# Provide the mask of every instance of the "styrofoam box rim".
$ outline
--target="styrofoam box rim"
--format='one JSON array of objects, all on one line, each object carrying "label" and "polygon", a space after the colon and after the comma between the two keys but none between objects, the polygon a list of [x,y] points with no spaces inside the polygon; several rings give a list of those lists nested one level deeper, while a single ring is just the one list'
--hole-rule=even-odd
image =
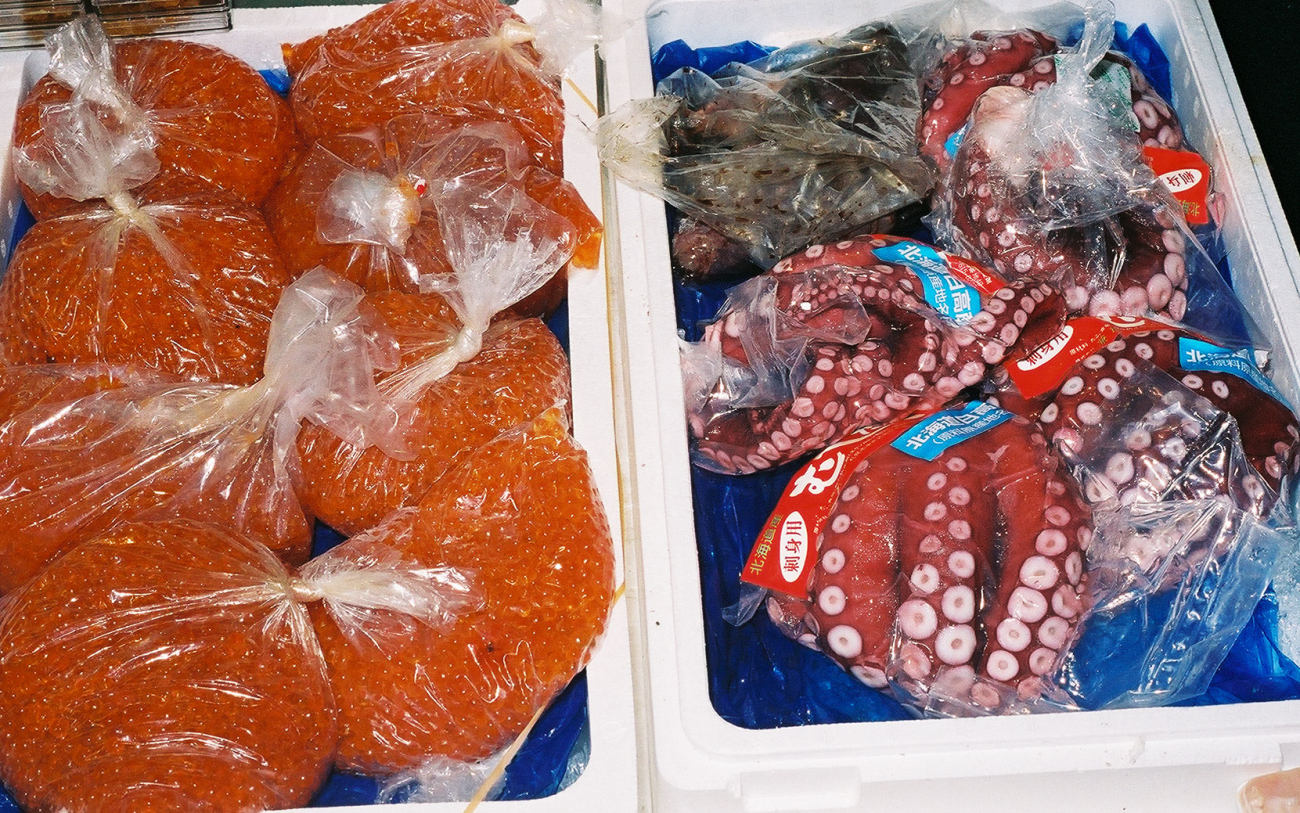
[{"label": "styrofoam box rim", "polygon": [[[929,810],[951,802],[967,810],[1020,809],[1030,792],[1052,791],[1054,809],[1231,809],[1233,789],[1246,778],[1300,760],[1300,701],[1197,708],[1147,709],[1024,717],[860,723],[745,731],[719,718],[708,697],[701,601],[664,207],[661,201],[610,179],[607,195],[616,211],[621,272],[610,280],[621,303],[615,339],[623,366],[620,395],[631,427],[623,454],[633,494],[624,509],[636,512],[627,545],[643,598],[636,621],[646,642],[641,668],[649,673],[651,790],[656,810],[727,810],[900,809],[924,795]],[[1299,258],[1205,0],[1120,0],[1117,17],[1133,25],[1148,21],[1175,65],[1175,102],[1194,142],[1207,151],[1228,206],[1225,235],[1242,299],[1261,318],[1283,391],[1300,403],[1300,323],[1285,316],[1300,314]],[[629,26],[621,40],[604,45],[608,108],[653,94],[649,48],[679,37],[698,47],[750,39],[776,46],[879,18],[914,1],[893,0],[868,4],[828,0],[751,0],[742,6],[734,0],[605,0],[605,8],[620,14]],[[1045,3],[1021,0],[998,5],[1028,9]]]},{"label": "styrofoam box rim", "polygon": [[[581,810],[635,811],[637,807],[637,757],[627,599],[616,604],[604,637],[587,669],[591,752],[588,766],[572,785],[554,796],[538,800],[486,803],[481,809],[540,813]],[[574,434],[588,454],[613,529],[618,573],[623,569],[622,530],[614,428],[606,271],[603,262],[595,271],[573,271],[568,288]],[[189,35],[180,38],[209,43],[228,50],[259,69],[283,68],[280,43],[301,41],[327,29],[352,22],[376,6],[374,5],[234,10],[232,31]],[[593,140],[589,135],[597,115],[586,100],[598,98],[594,54],[574,61],[564,88],[564,101],[570,114],[564,142],[566,175],[594,211],[601,211],[601,177]],[[41,52],[0,52],[0,133],[12,139],[14,114],[21,95],[43,68]],[[7,140],[0,191],[0,232],[7,243],[17,209],[18,196]],[[309,809],[353,813],[380,809],[426,813],[464,811],[464,804],[408,804],[382,807],[360,806]],[[527,18],[541,10],[538,0],[522,0],[516,8]]]}]

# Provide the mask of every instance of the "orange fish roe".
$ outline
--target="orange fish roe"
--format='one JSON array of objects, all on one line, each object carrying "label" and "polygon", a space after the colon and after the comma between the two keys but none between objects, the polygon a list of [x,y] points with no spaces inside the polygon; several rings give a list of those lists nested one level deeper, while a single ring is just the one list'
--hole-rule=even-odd
[{"label": "orange fish roe", "polygon": [[[571,183],[529,163],[530,157],[514,126],[497,122],[469,123],[414,113],[361,132],[327,136],[312,145],[268,198],[265,208],[267,220],[291,272],[298,274],[320,265],[372,291],[395,289],[416,292],[420,276],[452,273],[436,209],[444,188],[473,186],[488,191],[513,186],[563,218],[563,231],[551,239],[575,246],[573,262],[579,267],[594,268],[599,259],[602,226]],[[511,312],[525,317],[553,311],[566,292],[563,272]]]},{"label": "orange fish roe", "polygon": [[[164,192],[174,192],[173,182],[183,189],[193,189],[195,180],[205,188],[226,191],[245,203],[259,205],[279,178],[298,139],[289,106],[252,67],[216,47],[187,42],[151,39],[120,41],[114,45],[113,66],[115,76],[131,100],[142,109],[157,144],[155,152],[162,166],[155,180]],[[48,75],[38,81],[16,112],[14,140],[15,150],[32,150],[44,133],[40,116],[52,106],[66,104],[73,96],[72,91]],[[20,183],[23,199],[38,219],[54,216],[75,203],[71,200],[37,193]]]},{"label": "orange fish roe", "polygon": [[290,576],[266,549],[211,526],[172,521],[125,524],[63,556],[6,603],[0,619],[0,776],[24,809],[76,813],[241,813],[305,805],[329,771],[339,728],[325,668],[302,606],[291,604],[285,592]]},{"label": "orange fish roe", "polygon": [[340,707],[342,735],[338,765],[345,770],[381,774],[411,768],[434,756],[463,760],[481,759],[513,741],[538,709],[550,701],[584,666],[607,621],[614,588],[614,555],[610,530],[583,451],[569,438],[560,410],[549,410],[532,423],[511,429],[467,456],[425,496],[418,508],[398,514],[376,530],[344,543],[358,555],[373,543],[394,546],[426,567],[462,567],[483,599],[482,607],[462,614],[447,628],[420,627],[396,646],[352,645],[321,609],[311,608]]},{"label": "orange fish roe", "polygon": [[[0,539],[0,592],[9,592],[34,576],[51,559],[122,521],[151,516],[180,516],[237,529],[274,549],[284,560],[298,565],[308,558],[311,526],[275,459],[273,431],[234,419],[196,427],[202,416],[211,414],[224,396],[243,391],[216,385],[171,384],[165,376],[93,367],[32,366],[0,368],[0,519],[7,531]],[[197,413],[182,418],[187,407]]]},{"label": "orange fish roe", "polygon": [[[398,461],[373,447],[360,451],[321,427],[306,424],[299,436],[298,446],[303,476],[302,501],[314,515],[349,536],[375,526],[394,509],[415,504],[445,472],[473,450],[506,429],[529,420],[550,407],[570,401],[569,365],[561,346],[542,322],[531,320],[499,322],[487,331],[480,353],[425,390],[401,415],[415,459]],[[391,291],[368,298],[394,330],[403,353],[400,371],[437,355],[454,340],[460,325],[441,297]]]},{"label": "orange fish roe", "polygon": [[0,349],[8,363],[87,362],[134,363],[198,380],[248,384],[260,378],[272,313],[290,279],[259,211],[229,200],[185,198],[173,200],[151,193],[140,198],[138,207],[81,206],[75,213],[38,222],[21,240],[0,287]]},{"label": "orange fish roe", "polygon": [[514,11],[496,0],[394,0],[353,23],[284,49],[285,62],[293,81],[290,98],[298,126],[311,140],[330,134],[359,131],[407,113],[424,112],[470,121],[502,121],[514,124],[526,142],[534,162],[556,174],[561,174],[564,113],[558,78],[543,71],[540,56],[531,43],[532,30]]}]

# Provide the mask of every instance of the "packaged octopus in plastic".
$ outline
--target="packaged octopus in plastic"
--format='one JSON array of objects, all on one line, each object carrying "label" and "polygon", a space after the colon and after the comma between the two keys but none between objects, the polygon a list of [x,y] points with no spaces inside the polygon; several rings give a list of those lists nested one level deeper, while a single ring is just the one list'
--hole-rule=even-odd
[{"label": "packaged octopus in plastic", "polygon": [[141,365],[194,380],[250,385],[261,373],[274,308],[292,278],[283,265],[260,211],[231,199],[207,195],[174,197],[147,189],[136,194],[114,193],[102,202],[38,222],[18,244],[0,288],[0,352],[9,364],[74,363],[100,362]]},{"label": "packaged octopus in plastic", "polygon": [[14,140],[14,166],[25,202],[38,219],[64,212],[80,201],[130,189],[151,180],[163,195],[208,189],[226,192],[245,204],[259,205],[279,178],[297,139],[289,107],[253,68],[212,45],[166,40],[109,41],[96,17],[86,15],[56,31],[46,43],[51,55],[50,72],[38,82],[17,110]]},{"label": "packaged octopus in plastic", "polygon": [[[571,438],[561,409],[551,409],[532,421],[504,432],[465,457],[412,508],[395,513],[379,527],[352,539],[330,552],[344,561],[366,555],[376,545],[394,549],[423,566],[472,572],[471,584],[481,603],[441,628],[413,627],[395,648],[373,646],[315,608],[313,614],[339,704],[342,735],[336,764],[341,770],[383,775],[416,769],[431,761],[476,762],[511,744],[533,717],[582,669],[607,622],[616,584],[611,533],[584,454]],[[394,618],[394,613],[375,609],[369,623],[381,629]]]},{"label": "packaged octopus in plastic", "polygon": [[1035,424],[984,402],[972,402],[921,418],[912,417],[858,432],[819,454],[795,475],[758,539],[740,578],[768,590],[764,602],[769,616],[786,635],[831,657],[871,688],[891,687],[902,702],[932,715],[1002,712],[1063,702],[1045,676],[1054,670],[1082,613],[1087,579],[1084,556],[1092,537],[1092,517]]},{"label": "packaged octopus in plastic", "polygon": [[[920,102],[903,46],[892,29],[876,23],[825,39],[794,44],[748,65],[735,64],[715,79],[688,67],[660,82],[655,98],[630,102],[602,120],[599,133],[601,158],[626,182],[664,199],[699,224],[675,246],[679,266],[700,267],[701,243],[717,242],[712,231],[739,244],[758,265],[767,269],[783,256],[814,243],[871,231],[894,213],[923,199],[931,187],[931,175],[916,153],[914,130]],[[716,272],[716,257],[703,264]]]},{"label": "packaged octopus in plastic", "polygon": [[1148,319],[1079,317],[1068,322],[1057,336],[1009,361],[997,377],[997,399],[1006,409],[1039,420],[1065,456],[1083,469],[1088,500],[1099,504],[1117,496],[1120,502],[1208,498],[1219,493],[1230,497],[1239,508],[1265,517],[1277,496],[1300,469],[1300,418],[1257,365],[1257,351],[1251,346],[1213,338],[1184,326]]},{"label": "packaged octopus in plastic", "polygon": [[397,347],[357,288],[321,270],[307,275],[288,289],[272,328],[264,379],[247,387],[179,382],[162,375],[93,366],[25,366],[0,369],[0,404],[7,410],[0,425],[0,514],[8,531],[0,545],[0,591],[10,591],[29,579],[48,561],[121,521],[158,516],[180,516],[233,528],[268,546],[287,563],[302,563],[310,551],[311,523],[293,492],[298,476],[295,441],[303,419],[335,431],[359,448],[380,442],[399,454],[395,414],[382,400],[372,381],[375,367],[391,369],[397,360]]},{"label": "packaged octopus in plastic", "polygon": [[[599,262],[601,225],[570,183],[534,165],[514,126],[499,122],[468,123],[413,113],[361,132],[326,136],[313,144],[272,194],[265,207],[266,217],[290,271],[297,274],[320,265],[374,292],[389,290],[418,291],[421,277],[451,273],[439,218],[439,199],[447,191],[472,185],[484,191],[518,189],[568,222],[556,239],[572,243],[573,264],[590,269]],[[553,310],[564,296],[565,274],[559,274],[541,291],[515,307],[523,315],[538,315]]]},{"label": "packaged octopus in plastic", "polygon": [[[926,128],[935,127],[937,140],[956,122],[957,108],[971,108],[968,124],[945,139],[954,149],[931,222],[939,244],[987,262],[1007,276],[1050,281],[1062,287],[1072,312],[1096,315],[1160,315],[1218,332],[1242,332],[1246,314],[1187,225],[1182,205],[1156,176],[1143,153],[1142,139],[1175,146],[1182,145],[1181,130],[1167,104],[1138,91],[1127,61],[1106,54],[1114,31],[1109,9],[1089,8],[1084,36],[1076,49],[1060,52],[1033,31],[991,38],[989,49],[958,50],[949,55],[954,62],[939,73]],[[1018,49],[1031,66],[969,86],[954,79],[973,67],[981,72]],[[1155,135],[1143,134],[1141,127],[1156,128]]]},{"label": "packaged octopus in plastic", "polygon": [[362,130],[406,113],[425,112],[464,121],[498,121],[513,124],[523,137],[534,163],[553,173],[561,174],[564,109],[560,91],[560,74],[577,48],[590,48],[599,32],[594,10],[581,0],[548,0],[547,13],[531,24],[497,0],[397,0],[381,7],[356,22],[284,49],[285,62],[293,81],[290,98],[298,125],[308,138]]},{"label": "packaged octopus in plastic", "polygon": [[812,247],[777,264],[771,271],[734,288],[715,321],[705,328],[703,340],[682,347],[683,380],[694,464],[722,473],[747,473],[789,462],[840,440],[855,429],[884,423],[918,409],[935,409],[977,383],[1019,343],[1035,346],[1058,331],[1065,317],[1064,303],[1049,285],[1022,280],[1008,284],[977,265],[911,240],[885,236],[872,236]]},{"label": "packaged octopus in plastic", "polygon": [[536,319],[493,318],[547,283],[568,258],[572,244],[565,233],[566,221],[514,188],[487,194],[468,186],[442,195],[438,204],[453,274],[434,278],[443,293],[414,294],[392,291],[372,296],[370,301],[394,331],[402,354],[399,366],[378,379],[378,391],[397,412],[398,428],[411,455],[398,460],[381,449],[355,445],[322,427],[306,427],[297,443],[302,462],[304,503],[322,520],[349,535],[372,527],[393,510],[414,504],[466,454],[508,428],[531,419],[570,397],[569,364],[562,348],[545,324]]},{"label": "packaged octopus in plastic", "polygon": [[[228,529],[180,519],[124,523],[68,552],[6,600],[0,612],[0,677],[7,689],[0,698],[0,777],[24,809],[93,813],[181,810],[199,813],[248,813],[306,805],[332,767],[341,722],[323,654],[307,610],[379,648],[396,643],[385,636],[399,629],[443,626],[478,602],[465,574],[448,568],[417,567],[397,551],[374,544],[365,556],[321,556],[295,576],[264,546]],[[367,626],[378,607],[387,612],[384,629]]]}]

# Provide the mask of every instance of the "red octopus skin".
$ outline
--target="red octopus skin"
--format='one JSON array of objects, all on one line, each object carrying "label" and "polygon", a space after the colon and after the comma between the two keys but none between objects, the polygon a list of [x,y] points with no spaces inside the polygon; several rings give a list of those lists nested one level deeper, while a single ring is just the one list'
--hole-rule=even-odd
[{"label": "red octopus skin", "polygon": [[[1081,382],[1073,383],[1073,376],[1061,384],[1076,392],[1066,394],[1061,390],[1028,400],[1018,397],[1012,388],[1004,387],[999,399],[1004,408],[1026,417],[1036,418],[1049,427],[1059,427],[1058,419],[1087,399],[1087,394],[1102,395],[1093,402],[1107,400],[1101,388],[1120,396],[1144,363],[1148,362],[1235,419],[1246,459],[1272,491],[1280,491],[1282,477],[1300,472],[1300,421],[1287,405],[1269,393],[1234,375],[1203,370],[1186,370],[1181,366],[1178,340],[1184,337],[1205,341],[1205,337],[1181,327],[1171,326],[1165,329],[1140,332],[1116,339],[1103,349],[1083,360],[1076,372]],[[1119,389],[1100,382],[1109,380]],[[1158,446],[1153,438],[1150,448]]]},{"label": "red octopus skin", "polygon": [[1139,203],[1109,218],[1110,230],[1123,236],[1123,262],[1113,282],[1109,279],[1111,260],[1098,252],[1097,242],[1111,240],[1105,220],[1097,226],[1046,229],[1033,219],[1037,172],[1026,172],[1016,137],[1029,111],[1029,96],[1014,88],[1001,88],[984,95],[973,114],[970,129],[953,165],[943,207],[951,222],[951,239],[959,250],[992,265],[1003,277],[1049,281],[1062,286],[1070,312],[1100,316],[1153,314],[1181,320],[1187,309],[1187,243],[1179,217],[1163,202]]},{"label": "red octopus skin", "polygon": [[1057,52],[1057,44],[1050,36],[1031,30],[1006,32],[977,32],[954,48],[926,78],[922,102],[923,109],[920,125],[921,154],[941,166],[947,164],[946,141],[965,124],[979,97],[990,88],[1008,84],[1011,76],[1022,71],[1037,57]]},{"label": "red octopus skin", "polygon": [[[703,411],[687,416],[698,453],[696,462],[718,471],[744,474],[778,465],[835,442],[857,428],[883,423],[917,409],[935,409],[978,382],[1020,342],[1032,347],[1053,335],[1064,320],[1064,303],[1050,286],[1026,281],[1012,283],[981,299],[982,309],[964,326],[943,325],[921,296],[922,284],[913,269],[881,261],[873,251],[901,241],[894,237],[870,236],[814,247],[778,263],[766,276],[776,282],[777,340],[812,336],[807,351],[808,370],[793,398],[778,405],[734,410],[725,397],[705,404]],[[750,364],[744,342],[763,340],[763,332],[773,330],[763,314],[731,308],[705,329],[703,340],[719,348],[723,357],[741,366]],[[861,314],[864,308],[871,329],[856,345],[820,339]]]},{"label": "red octopus skin", "polygon": [[951,447],[930,463],[886,445],[866,459],[847,482],[818,541],[819,560],[812,574],[807,602],[778,596],[768,600],[769,615],[802,643],[825,652],[868,686],[881,689],[892,678],[916,697],[934,684],[988,709],[998,708],[1007,692],[1034,696],[1077,622],[1083,605],[1083,552],[1092,539],[1091,513],[1057,472],[1057,463],[1034,424],[1018,417]]}]

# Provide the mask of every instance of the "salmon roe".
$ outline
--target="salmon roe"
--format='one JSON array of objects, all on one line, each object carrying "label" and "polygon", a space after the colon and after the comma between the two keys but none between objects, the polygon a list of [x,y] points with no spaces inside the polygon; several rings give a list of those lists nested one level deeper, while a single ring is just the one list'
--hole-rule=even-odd
[{"label": "salmon roe", "polygon": [[268,551],[218,528],[179,521],[124,524],[66,554],[5,604],[0,618],[0,771],[6,786],[25,809],[77,813],[241,813],[305,805],[329,771],[339,730],[329,682],[305,614],[283,594],[289,575]]},{"label": "salmon roe", "polygon": [[[299,140],[288,105],[250,65],[213,46],[172,40],[146,39],[115,42],[113,64],[115,76],[133,102],[143,110],[156,142],[161,168],[155,180],[163,194],[200,187],[228,192],[246,204],[260,204],[278,180]],[[42,114],[52,106],[66,104],[73,96],[72,91],[48,75],[39,80],[15,113],[14,149],[29,150],[43,137]],[[23,199],[38,220],[65,211],[76,202],[48,194],[38,194],[20,183]]]},{"label": "salmon roe", "polygon": [[[497,122],[466,122],[414,113],[398,117],[379,128],[321,138],[306,151],[266,201],[266,218],[291,272],[298,275],[320,265],[373,292],[394,289],[416,292],[420,276],[452,273],[436,210],[443,188],[470,186],[497,193],[504,187],[516,188],[569,222],[566,230],[549,236],[557,242],[574,244],[573,265],[591,269],[599,260],[602,231],[600,223],[571,183],[531,164],[527,150],[513,126]],[[336,182],[361,173],[376,173],[388,182],[392,190],[389,206],[375,213],[376,224],[355,242],[329,242],[321,231],[334,215],[332,196],[338,195]],[[511,311],[519,316],[538,316],[553,311],[564,297],[566,275],[561,273]],[[397,199],[401,199],[402,219],[392,220]],[[401,244],[375,244],[381,237]],[[355,200],[359,208],[371,201]]]},{"label": "salmon roe", "polygon": [[195,429],[195,417],[182,418],[177,412],[187,407],[199,415],[214,408],[222,397],[243,391],[218,385],[173,384],[166,376],[98,367],[33,366],[0,368],[0,483],[0,521],[7,532],[0,537],[0,592],[9,592],[31,578],[50,560],[122,521],[155,516],[180,516],[238,530],[270,547],[293,565],[307,560],[312,527],[293,492],[287,473],[276,464],[272,426],[236,419]]},{"label": "salmon roe", "polygon": [[[346,542],[358,554],[371,544],[391,545],[428,567],[462,568],[484,601],[477,609],[464,612],[447,628],[417,627],[413,635],[382,637],[386,645],[352,645],[322,608],[311,608],[339,703],[342,732],[338,766],[349,771],[385,774],[414,767],[435,755],[457,760],[481,759],[513,741],[537,711],[552,699],[585,664],[607,621],[614,588],[614,556],[611,533],[583,451],[573,442],[559,410],[549,410],[532,423],[509,430],[466,457],[426,495],[415,510],[400,513],[374,531]],[[377,611],[372,620],[380,628],[400,622]]]},{"label": "salmon roe", "polygon": [[497,0],[394,0],[353,23],[284,49],[285,62],[293,81],[290,98],[298,126],[308,138],[362,130],[407,113],[426,112],[467,121],[502,121],[514,124],[524,138],[534,162],[556,174],[561,174],[564,110],[557,78],[542,72],[540,55],[526,38],[532,31],[512,9]]},{"label": "salmon roe", "polygon": [[21,240],[0,286],[0,350],[8,363],[27,364],[100,361],[139,364],[197,380],[249,384],[261,377],[272,314],[284,289],[291,281],[259,211],[231,200],[184,198],[174,200],[152,194],[141,196],[138,209],[119,212],[105,205],[83,206],[71,214],[38,222]]},{"label": "salmon roe", "polygon": [[[348,535],[372,528],[395,509],[415,504],[456,463],[501,432],[570,399],[569,365],[562,348],[543,322],[533,319],[498,322],[486,332],[480,353],[428,388],[400,413],[415,458],[397,461],[374,446],[361,451],[321,427],[305,423],[298,440],[303,483],[302,501],[315,516]],[[381,379],[380,384],[449,347],[460,327],[449,307],[439,296],[389,292],[369,296],[370,301],[394,330],[403,353],[400,370]]]}]

